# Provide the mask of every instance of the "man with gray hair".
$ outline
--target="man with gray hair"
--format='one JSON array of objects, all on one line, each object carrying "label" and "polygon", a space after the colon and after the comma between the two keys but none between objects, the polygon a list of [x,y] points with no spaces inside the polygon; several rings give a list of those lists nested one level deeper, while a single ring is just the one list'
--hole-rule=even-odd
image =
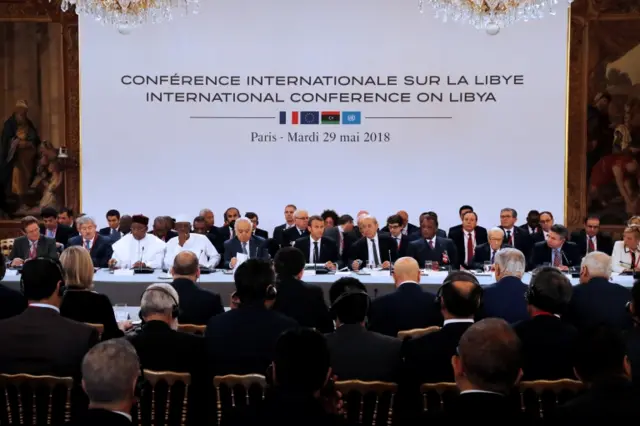
[{"label": "man with gray hair", "polygon": [[112,339],[95,345],[85,356],[82,363],[82,386],[90,400],[89,409],[79,418],[73,420],[69,425],[74,426],[94,425],[125,426],[132,425],[131,409],[136,400],[135,393],[136,383],[141,371],[138,357],[134,348],[126,339]]},{"label": "man with gray hair", "polygon": [[580,274],[580,284],[574,288],[568,312],[565,316],[565,320],[569,321],[579,329],[593,328],[597,325],[605,325],[620,330],[630,329],[633,325],[631,317],[626,309],[626,305],[631,299],[631,294],[628,289],[618,284],[609,281],[612,273],[612,261],[610,256],[603,252],[595,251],[586,255],[582,260]]},{"label": "man with gray hair", "polygon": [[521,280],[526,268],[526,261],[523,253],[514,248],[505,248],[498,251],[495,256],[495,262],[494,266],[496,283],[485,288],[483,299],[482,317],[494,317],[501,318],[512,324],[529,318],[526,301],[523,297],[528,287]]},{"label": "man with gray hair", "polygon": [[108,268],[108,263],[113,254],[112,244],[114,240],[108,236],[98,234],[95,220],[90,216],[85,215],[77,218],[76,222],[80,235],[70,238],[68,242],[68,246],[82,246],[90,252],[94,267],[104,268]]},{"label": "man with gray hair", "polygon": [[234,237],[224,242],[224,268],[233,269],[238,265],[238,258],[245,257],[245,260],[250,258],[269,259],[269,254],[266,240],[253,234],[253,225],[248,218],[238,218],[234,224]]},{"label": "man with gray hair", "polygon": [[504,242],[504,231],[498,227],[493,227],[488,232],[488,242],[476,246],[472,262],[472,267],[475,269],[482,270],[486,262],[493,266],[495,262],[495,255],[500,248],[512,247],[505,243]]},{"label": "man with gray hair", "polygon": [[301,209],[297,209],[294,214],[294,222],[295,226],[293,226],[283,231],[282,236],[282,247],[292,246],[295,241],[300,238],[305,237],[309,235],[308,226],[309,218],[309,214],[307,210]]}]

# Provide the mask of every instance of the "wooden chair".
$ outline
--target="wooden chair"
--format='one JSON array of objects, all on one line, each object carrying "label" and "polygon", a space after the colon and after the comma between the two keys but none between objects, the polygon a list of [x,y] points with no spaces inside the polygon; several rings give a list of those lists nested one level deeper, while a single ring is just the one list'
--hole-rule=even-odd
[{"label": "wooden chair", "polygon": [[200,335],[204,335],[206,329],[206,325],[183,324],[182,324],[178,324],[178,331],[186,333]]},{"label": "wooden chair", "polygon": [[[217,414],[218,425],[222,425],[223,410],[231,409],[235,409],[237,405],[236,394],[241,388],[245,398],[245,406],[251,406],[251,389],[260,388],[261,399],[264,399],[265,392],[267,385],[265,377],[257,374],[250,374],[248,375],[235,375],[215,376],[213,381],[216,392]],[[224,387],[230,392],[230,407],[223,407],[222,399],[226,399],[221,389]]]},{"label": "wooden chair", "polygon": [[[375,426],[378,419],[378,411],[382,397],[386,395],[390,396],[386,413],[386,417],[387,425],[391,426],[393,418],[393,408],[394,398],[398,388],[397,383],[379,382],[381,381],[366,382],[358,380],[350,380],[348,381],[339,381],[335,383],[335,388],[342,393],[342,398],[345,403],[345,417],[349,422],[349,409],[346,402],[354,402],[349,395],[358,394],[357,402],[359,406],[358,409],[358,419],[357,424],[362,425],[366,410],[365,407],[365,399],[369,396],[374,396],[372,417],[370,425]],[[352,420],[348,423],[355,423]],[[383,401],[385,406],[387,401]]]},{"label": "wooden chair", "polygon": [[450,382],[441,382],[437,383],[425,383],[420,386],[420,391],[422,395],[423,399],[423,410],[425,413],[429,411],[429,395],[434,393],[438,395],[439,402],[438,406],[440,411],[444,410],[445,403],[445,399],[446,395],[453,395],[457,396],[459,392],[456,383]]},{"label": "wooden chair", "polygon": [[[537,396],[538,411],[537,415],[540,419],[544,419],[545,411],[550,405],[554,408],[558,406],[561,402],[561,396],[565,396],[568,394],[573,396],[584,390],[584,384],[580,381],[568,379],[563,379],[551,381],[547,380],[528,381],[524,381],[519,384],[521,410],[525,413],[527,406],[525,399],[525,393],[530,390]],[[547,404],[542,396],[551,394],[554,396],[552,404]],[[564,398],[565,400],[570,398]]]},{"label": "wooden chair", "polygon": [[[156,417],[156,396],[157,386],[161,383],[167,384],[166,393],[166,398],[164,406],[164,419],[160,424],[164,425],[175,424],[174,422],[170,422],[170,416],[172,405],[172,400],[171,396],[172,388],[177,384],[184,384],[184,394],[181,403],[181,412],[179,425],[184,426],[187,422],[188,395],[188,390],[191,383],[191,375],[188,373],[181,373],[165,371],[154,371],[145,369],[143,372],[144,379],[151,389],[150,401],[151,401],[150,415],[151,425],[158,424]],[[143,388],[143,399],[145,396],[146,392]],[[139,413],[139,422],[141,419],[141,413]]]},{"label": "wooden chair", "polygon": [[14,245],[15,238],[7,238],[9,239],[4,239],[0,240],[0,248],[2,252],[3,255],[7,258],[9,257]]},{"label": "wooden chair", "polygon": [[104,332],[104,326],[103,324],[85,323],[87,325],[97,330],[99,337],[99,339],[102,339],[102,336]]},{"label": "wooden chair", "polygon": [[[0,387],[4,392],[8,425],[23,425],[28,424],[40,426],[44,424],[49,425],[53,424],[54,405],[64,410],[61,416],[66,423],[70,420],[71,398],[71,392],[73,385],[72,377],[38,376],[26,374],[0,374]],[[65,391],[64,405],[60,406],[54,403],[54,394],[56,390]],[[46,423],[42,423],[42,398],[45,394],[47,403],[46,410]],[[26,422],[25,416],[31,413],[31,422]],[[11,408],[17,404],[17,413]],[[17,398],[13,398],[13,389]],[[27,388],[29,392],[25,394]],[[12,401],[17,403],[12,405]]]},{"label": "wooden chair", "polygon": [[437,326],[430,326],[432,327],[414,329],[408,330],[399,331],[397,337],[401,339],[401,340],[418,338],[433,332],[440,330],[441,327]]}]

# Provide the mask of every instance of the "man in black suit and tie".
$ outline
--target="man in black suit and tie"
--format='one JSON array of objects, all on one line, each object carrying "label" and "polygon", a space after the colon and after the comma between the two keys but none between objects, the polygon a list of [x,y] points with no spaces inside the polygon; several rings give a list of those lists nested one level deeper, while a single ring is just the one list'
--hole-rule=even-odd
[{"label": "man in black suit and tie", "polygon": [[[459,208],[459,214],[461,222],[462,222],[465,214],[469,212],[473,212],[474,210],[472,206],[468,205],[464,205]],[[461,224],[450,227],[450,228],[447,235],[451,236],[451,233],[455,231],[456,232],[460,231],[462,228],[462,224]]]},{"label": "man in black suit and tie", "polygon": [[216,239],[223,243],[233,238],[235,231],[235,221],[241,218],[240,211],[234,207],[229,207],[224,213],[224,225],[218,228],[217,229],[217,235]]},{"label": "man in black suit and tie", "polygon": [[94,219],[89,216],[83,216],[77,219],[77,224],[80,229],[81,236],[72,237],[69,241],[69,246],[82,246],[90,252],[94,267],[104,268],[108,268],[108,263],[113,254],[112,245],[113,241],[111,238],[100,235],[96,232],[96,225]]},{"label": "man in black suit and tie", "polygon": [[58,248],[62,249],[68,245],[68,240],[72,237],[78,235],[78,232],[73,228],[59,224],[57,220],[58,213],[56,209],[51,207],[42,208],[41,214],[43,221],[43,225],[40,226],[40,231],[42,235],[55,240]]},{"label": "man in black suit and tie", "polygon": [[[409,217],[407,212],[403,210],[399,210],[396,214],[390,217],[400,216],[402,225],[399,233],[403,236],[412,236],[415,234],[419,234],[419,227],[409,223]],[[382,232],[390,233],[389,223],[381,229],[381,233]]]},{"label": "man in black suit and tie", "polygon": [[349,277],[339,278],[331,287],[330,292],[331,309],[336,318],[336,331],[326,336],[331,358],[333,373],[343,380],[351,380],[374,381],[397,382],[402,364],[401,351],[402,342],[398,339],[367,330],[365,326],[365,319],[369,311],[370,299],[365,287],[358,279]]},{"label": "man in black suit and tie", "polygon": [[450,230],[449,234],[449,238],[454,242],[461,266],[467,269],[474,269],[473,259],[475,252],[475,248],[480,245],[488,243],[488,238],[486,229],[477,225],[477,213],[470,211],[464,214],[462,218],[462,227]]},{"label": "man in black suit and tie", "polygon": [[540,214],[539,225],[540,223],[539,231],[533,234],[530,234],[533,244],[539,242],[548,240],[551,228],[554,224],[554,218],[552,213],[548,211],[542,211]]},{"label": "man in black suit and tie", "polygon": [[364,267],[372,266],[386,269],[390,268],[391,262],[395,262],[397,258],[397,243],[387,234],[382,234],[378,232],[378,223],[375,217],[371,216],[365,216],[360,221],[360,230],[364,236],[352,245],[350,255],[349,266],[356,271]]},{"label": "man in black suit and tie", "polygon": [[515,225],[517,221],[517,210],[510,208],[503,208],[500,213],[500,227],[504,232],[504,244],[518,249],[524,254],[526,258],[529,258],[532,246],[532,239],[528,232],[523,230]]},{"label": "man in black suit and tie", "polygon": [[24,295],[30,305],[22,314],[0,321],[0,339],[2,346],[0,353],[0,369],[2,373],[16,374],[21,373],[80,378],[80,367],[82,359],[89,349],[98,342],[98,334],[95,328],[61,317],[59,311],[65,289],[62,267],[57,259],[37,258],[24,263],[21,279]]},{"label": "man in black suit and tie", "polygon": [[530,269],[534,269],[547,263],[564,271],[568,271],[570,267],[579,267],[580,263],[580,256],[578,247],[572,242],[567,241],[568,235],[568,230],[562,225],[556,224],[551,227],[547,241],[542,241],[535,244],[531,256],[530,265]]},{"label": "man in black suit and tie", "polygon": [[308,228],[309,217],[309,213],[305,210],[296,210],[294,214],[294,226],[287,229],[283,231],[281,247],[286,247],[290,246],[298,239],[309,235]]},{"label": "man in black suit and tie", "polygon": [[502,248],[511,247],[504,243],[504,231],[498,227],[491,228],[488,233],[488,243],[482,244],[476,246],[472,263],[473,269],[483,270],[485,262],[489,262],[492,266],[495,262],[495,257],[497,252]]},{"label": "man in black suit and tie", "polygon": [[356,241],[353,236],[352,232],[354,227],[353,218],[347,214],[339,217],[337,224],[339,225],[329,228],[325,228],[324,235],[337,242],[340,259],[343,264],[348,264],[348,255],[352,244]]},{"label": "man in black suit and tie", "polygon": [[392,237],[396,242],[398,249],[398,257],[405,257],[408,249],[408,246],[410,242],[420,238],[420,234],[418,232],[408,233],[402,233],[406,228],[404,225],[404,219],[398,214],[392,215],[387,218],[387,226],[383,230],[386,228]]},{"label": "man in black suit and tie", "polygon": [[11,261],[11,266],[15,267],[23,265],[26,260],[38,257],[46,257],[52,259],[58,259],[58,255],[56,247],[56,242],[53,238],[48,238],[40,234],[40,230],[37,219],[32,216],[26,216],[21,221],[21,227],[25,235],[19,237],[14,240],[14,244],[9,257]]},{"label": "man in black suit and tie", "polygon": [[313,264],[321,264],[332,271],[343,266],[339,256],[337,243],[332,239],[323,236],[325,227],[324,222],[320,216],[314,215],[309,218],[308,236],[301,237],[294,242],[294,247],[298,248],[303,253],[306,263]]},{"label": "man in black suit and tie", "polygon": [[537,210],[532,210],[528,213],[525,224],[519,226],[519,228],[527,232],[531,237],[534,234],[541,232],[540,223],[540,212]]},{"label": "man in black suit and tie", "polygon": [[200,275],[199,262],[198,257],[192,252],[188,251],[184,251],[176,254],[171,271],[174,280],[171,284],[178,294],[180,301],[180,313],[179,320],[181,324],[191,324],[202,325],[206,324],[211,317],[224,313],[224,308],[219,294],[199,288],[196,283]]},{"label": "man in black suit and tie", "polygon": [[265,230],[258,228],[259,222],[259,218],[257,214],[253,212],[247,212],[246,214],[245,212],[245,217],[249,219],[252,223],[253,227],[253,234],[266,240],[268,240],[268,232]]},{"label": "man in black suit and tie", "polygon": [[159,239],[166,243],[171,239],[177,237],[178,233],[173,229],[171,217],[167,216],[159,216],[154,219],[153,225],[153,229],[148,233],[154,235]]},{"label": "man in black suit and tie", "polygon": [[294,215],[297,208],[294,204],[290,204],[286,206],[284,211],[285,223],[280,225],[276,226],[273,231],[273,238],[277,244],[281,246],[283,243],[283,232],[291,227],[295,226],[295,220]]},{"label": "man in black suit and tie", "polygon": [[422,266],[428,261],[437,262],[439,266],[450,266],[454,269],[458,269],[460,265],[458,259],[457,251],[452,240],[437,236],[438,223],[436,217],[429,215],[424,215],[420,224],[422,238],[410,243],[407,252],[407,256],[413,257]]},{"label": "man in black suit and tie", "polygon": [[[430,211],[429,212],[425,212],[420,215],[419,219],[419,223],[422,223],[424,217],[430,216],[434,218],[437,223],[438,219],[438,216],[436,212]],[[438,228],[435,235],[441,238],[447,238],[447,234],[445,230]]]},{"label": "man in black suit and tie", "polygon": [[600,218],[595,215],[588,215],[585,220],[585,226],[583,230],[572,233],[570,238],[579,248],[581,257],[583,257],[587,254],[595,251],[599,251],[611,255],[613,248],[613,243],[612,238],[608,235],[600,232]]},{"label": "man in black suit and tie", "polygon": [[224,243],[224,267],[228,269],[235,268],[237,261],[237,254],[242,254],[251,259],[255,258],[264,259],[268,259],[269,255],[265,240],[252,234],[252,225],[249,219],[245,218],[239,218],[234,223],[234,237]]},{"label": "man in black suit and tie", "polygon": [[106,213],[106,217],[108,226],[100,229],[99,232],[100,235],[108,237],[114,242],[119,240],[125,233],[120,227],[121,218],[119,210],[111,209]]}]

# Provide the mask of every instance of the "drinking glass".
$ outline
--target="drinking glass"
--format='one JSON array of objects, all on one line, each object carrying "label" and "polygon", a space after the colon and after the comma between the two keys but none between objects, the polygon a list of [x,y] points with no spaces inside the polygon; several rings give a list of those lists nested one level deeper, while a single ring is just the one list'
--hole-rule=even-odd
[{"label": "drinking glass", "polygon": [[367,268],[371,270],[371,271],[375,270],[377,265],[376,264],[374,261],[370,260],[369,260],[367,264]]},{"label": "drinking glass", "polygon": [[491,272],[492,266],[491,262],[489,261],[485,261],[484,264],[483,271],[486,273]]},{"label": "drinking glass", "polygon": [[433,261],[432,264],[432,269],[435,271],[439,271],[439,263],[437,261]]},{"label": "drinking glass", "polygon": [[116,322],[125,321],[129,319],[129,317],[127,309],[127,304],[115,304],[114,307],[114,311]]},{"label": "drinking glass", "polygon": [[425,272],[432,270],[432,261],[427,260],[425,263],[424,268]]}]

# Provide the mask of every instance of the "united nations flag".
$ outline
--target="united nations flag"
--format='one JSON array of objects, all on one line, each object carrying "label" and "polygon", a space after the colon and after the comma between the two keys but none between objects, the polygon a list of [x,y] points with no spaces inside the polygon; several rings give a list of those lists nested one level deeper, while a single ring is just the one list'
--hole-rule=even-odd
[{"label": "united nations flag", "polygon": [[361,112],[359,111],[343,111],[342,114],[342,125],[357,124],[357,125],[361,124]]}]

